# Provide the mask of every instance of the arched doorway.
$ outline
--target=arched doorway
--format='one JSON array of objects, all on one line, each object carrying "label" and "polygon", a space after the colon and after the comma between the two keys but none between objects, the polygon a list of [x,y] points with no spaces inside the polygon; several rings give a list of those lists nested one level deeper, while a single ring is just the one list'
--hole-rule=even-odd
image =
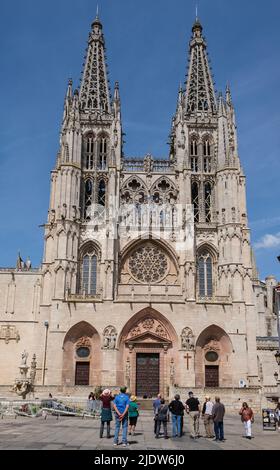
[{"label": "arched doorway", "polygon": [[232,380],[232,356],[233,350],[231,341],[227,333],[223,329],[216,325],[212,325],[202,331],[197,340],[196,345],[195,363],[196,383],[196,387],[209,387],[213,388],[222,387],[228,387],[233,385]]},{"label": "arched doorway", "polygon": [[125,325],[119,338],[119,360],[118,364],[119,374],[118,381],[127,385],[132,393],[140,397],[145,397],[150,398],[154,397],[159,393],[168,394],[170,385],[174,385],[180,372],[176,370],[176,364],[178,352],[178,341],[176,333],[169,321],[157,311],[151,308],[146,308],[138,313]]},{"label": "arched doorway", "polygon": [[66,386],[72,386],[77,385],[81,386],[98,385],[100,382],[100,339],[97,332],[93,326],[86,322],[80,322],[72,327],[68,332],[65,337],[63,345],[63,360],[62,383]]}]

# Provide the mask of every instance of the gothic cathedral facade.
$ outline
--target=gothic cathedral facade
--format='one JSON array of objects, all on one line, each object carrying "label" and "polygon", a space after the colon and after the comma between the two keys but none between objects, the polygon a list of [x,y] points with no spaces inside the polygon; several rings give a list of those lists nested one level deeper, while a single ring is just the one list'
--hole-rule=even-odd
[{"label": "gothic cathedral facade", "polygon": [[225,95],[216,96],[202,27],[198,19],[193,25],[189,53],[189,65],[185,90],[180,87],[176,113],[172,120],[169,158],[164,160],[155,159],[150,155],[134,159],[124,156],[120,92],[117,82],[111,99],[106,69],[105,46],[102,23],[96,17],[89,36],[80,90],[73,90],[70,80],[65,100],[59,152],[51,178],[50,203],[44,238],[45,245],[43,262],[39,269],[33,269],[19,258],[16,269],[0,269],[0,382],[2,387],[12,385],[17,374],[19,358],[23,350],[36,355],[37,365],[36,383],[37,391],[53,388],[62,393],[72,393],[86,386],[106,386],[111,388],[124,384],[137,396],[154,396],[160,392],[167,396],[175,390],[218,388],[222,391],[244,388],[256,394],[275,385],[273,351],[277,349],[275,316],[273,312],[273,288],[277,282],[272,276],[264,283],[259,280],[252,253],[246,206],[246,180],[239,158],[235,114],[231,93],[228,86]]}]

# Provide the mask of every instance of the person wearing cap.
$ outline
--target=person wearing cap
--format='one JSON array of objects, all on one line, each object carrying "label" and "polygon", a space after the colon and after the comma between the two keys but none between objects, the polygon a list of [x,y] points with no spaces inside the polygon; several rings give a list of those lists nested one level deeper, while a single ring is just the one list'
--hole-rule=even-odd
[{"label": "person wearing cap", "polygon": [[104,426],[106,422],[107,424],[107,438],[110,438],[110,424],[112,420],[111,401],[114,399],[109,389],[105,389],[102,393],[100,397],[100,401],[102,402],[101,416],[100,437],[101,438],[103,438]]},{"label": "person wearing cap", "polygon": [[136,426],[137,425],[137,421],[139,414],[139,405],[136,403],[137,397],[131,394],[129,408],[128,407],[129,426],[129,435],[134,435]]},{"label": "person wearing cap", "polygon": [[189,392],[189,398],[186,402],[186,410],[189,415],[190,415],[192,422],[191,424],[193,429],[191,431],[191,438],[195,439],[196,438],[200,437],[199,432],[199,428],[200,408],[200,404],[198,399],[194,397],[193,392]]},{"label": "person wearing cap", "polygon": [[205,431],[206,433],[206,438],[214,438],[213,429],[213,423],[212,410],[214,405],[212,401],[211,402],[211,397],[207,396],[206,395],[202,410],[202,416],[204,420]]}]

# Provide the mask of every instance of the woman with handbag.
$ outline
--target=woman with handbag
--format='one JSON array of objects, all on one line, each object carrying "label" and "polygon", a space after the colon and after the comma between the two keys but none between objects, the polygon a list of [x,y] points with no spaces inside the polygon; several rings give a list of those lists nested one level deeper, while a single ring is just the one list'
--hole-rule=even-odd
[{"label": "woman with handbag", "polygon": [[242,405],[242,407],[239,413],[240,416],[241,414],[241,421],[243,422],[245,430],[246,436],[245,435],[246,438],[251,440],[252,436],[252,423],[254,423],[254,415],[252,410],[245,401]]}]

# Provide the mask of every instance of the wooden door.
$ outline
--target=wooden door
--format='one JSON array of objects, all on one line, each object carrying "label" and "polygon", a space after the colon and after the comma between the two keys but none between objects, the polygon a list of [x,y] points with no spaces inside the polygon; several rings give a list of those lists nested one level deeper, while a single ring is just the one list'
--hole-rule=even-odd
[{"label": "wooden door", "polygon": [[210,366],[206,365],[205,368],[205,387],[219,387],[219,366]]},{"label": "wooden door", "polygon": [[89,386],[89,377],[90,363],[88,362],[77,362],[76,365],[75,381],[75,385]]},{"label": "wooden door", "polygon": [[142,397],[146,395],[149,398],[156,397],[159,392],[160,382],[160,355],[156,353],[138,353],[136,357],[136,392],[137,396]]}]

